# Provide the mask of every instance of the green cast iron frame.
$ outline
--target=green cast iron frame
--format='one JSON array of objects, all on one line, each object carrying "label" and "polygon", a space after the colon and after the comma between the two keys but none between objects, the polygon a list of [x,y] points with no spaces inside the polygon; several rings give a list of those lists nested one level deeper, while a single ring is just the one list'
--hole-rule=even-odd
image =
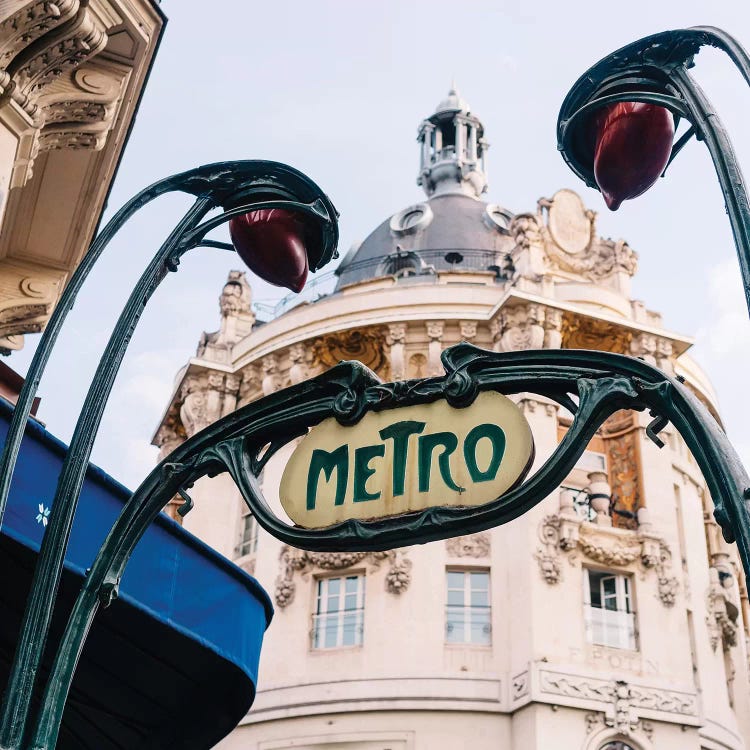
[{"label": "green cast iron frame", "polygon": [[[97,236],[68,283],[39,343],[17,402],[0,461],[0,524],[5,510],[24,429],[45,367],[66,317],[84,281],[115,234],[142,207],[166,193],[181,192],[195,196],[195,200],[152,259],[135,286],[117,322],[103,354],[82,407],[61,472],[35,570],[0,715],[0,749],[17,750],[29,747],[54,748],[63,708],[59,706],[52,723],[45,719],[49,713],[45,706],[39,714],[32,739],[27,742],[31,700],[48,635],[69,537],[91,451],[111,389],[135,328],[151,296],[168,273],[177,270],[182,256],[194,247],[205,246],[234,250],[231,245],[206,238],[209,232],[234,217],[256,209],[284,208],[309,215],[320,229],[319,253],[309,258],[309,266],[314,272],[335,257],[338,238],[337,212],[327,196],[308,177],[286,165],[259,159],[210,164],[160,180],[138,193],[119,210]],[[216,209],[224,209],[216,215],[207,216]],[[47,727],[42,738],[39,726]]]},{"label": "green cast iron frame", "polygon": [[633,101],[657,104],[670,110],[676,119],[683,118],[690,124],[688,128],[673,146],[667,167],[692,136],[705,142],[714,164],[724,198],[736,245],[746,302],[750,313],[750,211],[745,183],[729,137],[712,105],[688,71],[694,64],[693,58],[703,46],[710,46],[724,51],[740,71],[746,82],[750,86],[750,55],[731,35],[715,27],[701,26],[658,33],[629,44],[596,63],[578,79],[564,99],[558,118],[557,131],[558,149],[573,172],[589,186],[598,190],[593,171],[593,138],[590,129],[590,117],[595,110],[614,102]]},{"label": "green cast iron frame", "polygon": [[[514,519],[541,501],[565,479],[602,423],[618,409],[649,410],[653,418],[646,432],[661,447],[658,433],[671,421],[690,447],[705,477],[715,505],[714,514],[727,540],[737,542],[745,571],[750,570],[750,516],[743,492],[750,482],[741,463],[716,421],[687,386],[640,360],[617,354],[580,350],[546,350],[496,354],[462,342],[442,353],[445,376],[386,384],[359,362],[343,362],[321,375],[251,403],[194,435],[163,460],[132,495],[105,541],[73,607],[47,686],[32,748],[52,748],[68,692],[85,639],[99,607],[106,607],[116,595],[121,577],[136,544],[170,498],[179,493],[188,499],[187,490],[200,478],[228,472],[260,525],[276,538],[304,549],[327,551],[374,551],[421,543],[491,528]],[[554,400],[574,415],[572,425],[551,457],[525,482],[491,503],[477,507],[435,507],[416,513],[370,521],[353,520],[318,530],[291,526],[276,517],[263,496],[258,478],[267,461],[282,447],[328,417],[335,417],[343,427],[356,423],[366,413],[444,399],[457,408],[467,407],[484,389],[507,394],[533,392]]]}]

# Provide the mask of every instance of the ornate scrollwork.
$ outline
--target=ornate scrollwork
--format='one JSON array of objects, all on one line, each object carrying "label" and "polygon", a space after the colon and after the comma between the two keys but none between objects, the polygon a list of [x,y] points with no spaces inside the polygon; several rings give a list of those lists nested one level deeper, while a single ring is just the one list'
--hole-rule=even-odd
[{"label": "ornate scrollwork", "polygon": [[412,562],[403,550],[395,550],[375,552],[314,552],[295,549],[285,545],[282,549],[280,555],[281,570],[276,580],[274,596],[277,606],[284,608],[293,602],[296,590],[294,575],[298,572],[304,575],[316,568],[323,570],[344,570],[362,562],[368,562],[376,570],[386,559],[390,563],[385,579],[385,588],[390,593],[399,595],[408,589],[411,579]]},{"label": "ornate scrollwork", "polygon": [[[566,556],[572,565],[578,552],[588,559],[609,567],[626,567],[638,564],[643,572],[653,570],[656,574],[658,597],[665,606],[670,607],[674,605],[679,588],[678,579],[671,574],[671,553],[666,542],[653,532],[646,513],[640,513],[643,523],[636,533],[606,526],[601,526],[585,521],[566,505],[559,515],[547,515],[539,525],[538,533],[542,546],[536,550],[534,557],[538,562],[541,575],[548,584],[558,584],[562,574],[561,560]],[[564,499],[564,490],[561,494],[561,507]]]}]

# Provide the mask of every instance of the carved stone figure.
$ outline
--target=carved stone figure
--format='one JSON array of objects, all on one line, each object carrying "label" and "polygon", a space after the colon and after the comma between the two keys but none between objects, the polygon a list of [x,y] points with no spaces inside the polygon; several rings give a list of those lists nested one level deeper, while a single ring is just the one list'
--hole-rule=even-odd
[{"label": "carved stone figure", "polygon": [[501,310],[500,318],[502,329],[502,333],[496,347],[497,352],[514,351],[542,348],[544,341],[544,329],[542,324],[544,320],[544,308],[536,304],[528,303]]},{"label": "carved stone figure", "polygon": [[219,300],[219,304],[221,315],[221,323],[219,331],[208,333],[204,332],[201,336],[197,350],[197,357],[223,363],[229,363],[231,359],[231,348],[240,340],[249,334],[252,330],[255,320],[251,305],[252,297],[251,288],[243,271],[230,271]]}]

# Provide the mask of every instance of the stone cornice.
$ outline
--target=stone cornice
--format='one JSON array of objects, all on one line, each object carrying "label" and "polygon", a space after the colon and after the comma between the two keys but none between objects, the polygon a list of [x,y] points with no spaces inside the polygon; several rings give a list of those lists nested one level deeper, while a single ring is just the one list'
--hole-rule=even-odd
[{"label": "stone cornice", "polygon": [[[16,0],[0,10],[0,127],[5,131],[7,147],[3,168],[10,171],[1,175],[8,188],[0,235],[0,258],[36,265],[37,269],[61,271],[60,280],[63,285],[90,242],[127,136],[165,19],[152,0]],[[25,311],[19,305],[16,335],[41,330],[52,308],[41,315],[29,316],[27,328],[23,326]]]}]

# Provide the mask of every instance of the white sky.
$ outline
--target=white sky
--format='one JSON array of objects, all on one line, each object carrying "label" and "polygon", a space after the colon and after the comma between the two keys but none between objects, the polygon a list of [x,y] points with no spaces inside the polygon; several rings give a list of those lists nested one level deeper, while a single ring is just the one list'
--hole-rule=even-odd
[{"label": "white sky", "polygon": [[[198,0],[170,0],[162,5],[170,20],[109,205],[116,208],[143,186],[167,174],[222,159],[255,158],[281,160],[311,175],[340,209],[341,253],[393,213],[423,197],[415,182],[418,160],[416,127],[446,93],[452,79],[483,121],[490,144],[488,200],[518,212],[535,209],[537,199],[564,187],[574,188],[599,215],[598,228],[603,236],[624,237],[641,257],[633,295],[664,315],[665,327],[697,338],[693,353],[717,388],[729,436],[750,465],[750,431],[747,387],[750,335],[731,232],[708,153],[702,144],[691,142],[659,183],[644,196],[609,214],[599,194],[581,185],[556,153],[555,125],[559,107],[570,86],[587,67],[616,48],[656,31],[700,24],[720,25],[750,47],[750,7],[746,2],[630,1],[626,3],[410,0],[335,0],[256,2],[222,0],[209,6]],[[218,297],[229,269],[242,267],[236,256],[217,250],[195,250],[183,260],[179,273],[170,275],[152,300],[133,339],[107,411],[92,458],[125,484],[136,487],[156,459],[149,440],[170,394],[173,376],[194,352],[201,331],[218,328]],[[51,431],[67,441],[99,356],[132,285],[187,203],[179,198],[166,198],[144,210],[119,235],[80,294],[41,387],[41,416]],[[729,61],[711,49],[699,54],[696,74],[726,125],[746,170],[750,172],[750,92]],[[28,335],[24,351],[11,355],[8,364],[24,374],[38,338]],[[252,278],[255,299],[269,301],[284,294]]]}]

